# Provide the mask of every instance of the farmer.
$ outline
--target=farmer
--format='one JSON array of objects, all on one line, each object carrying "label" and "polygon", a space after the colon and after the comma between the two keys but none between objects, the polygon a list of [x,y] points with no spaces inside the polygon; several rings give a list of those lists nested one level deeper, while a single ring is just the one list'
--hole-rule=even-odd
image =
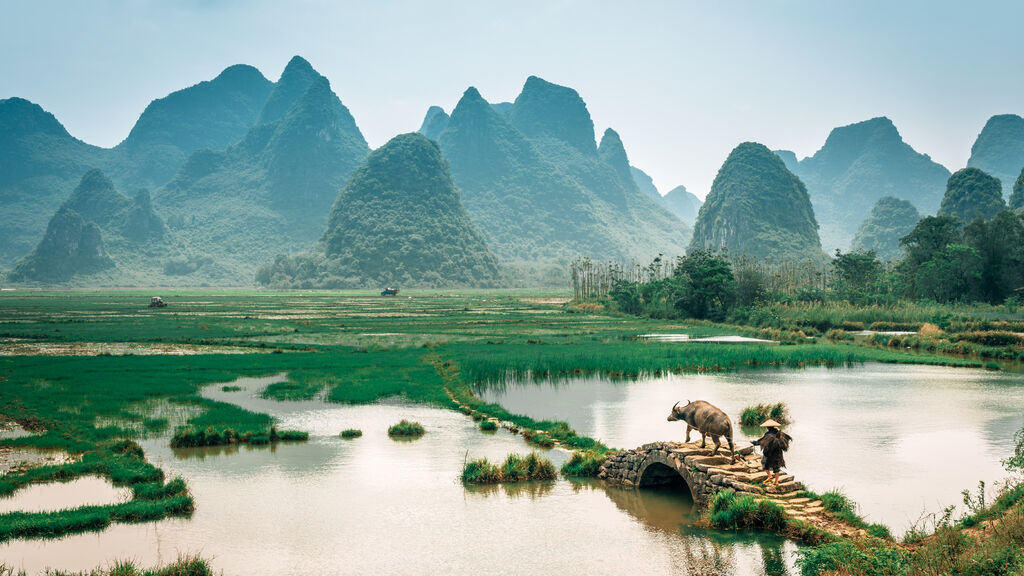
[{"label": "farmer", "polygon": [[765,483],[766,487],[772,481],[777,489],[779,483],[780,469],[786,466],[783,456],[783,452],[787,451],[792,440],[790,436],[779,429],[781,425],[773,419],[769,419],[760,425],[767,429],[764,435],[752,443],[762,448],[762,468],[768,475]]}]

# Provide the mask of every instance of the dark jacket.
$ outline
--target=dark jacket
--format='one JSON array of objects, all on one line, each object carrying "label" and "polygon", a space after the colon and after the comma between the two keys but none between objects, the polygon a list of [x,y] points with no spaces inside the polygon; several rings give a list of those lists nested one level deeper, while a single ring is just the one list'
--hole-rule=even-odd
[{"label": "dark jacket", "polygon": [[760,438],[752,443],[761,447],[763,456],[762,461],[763,468],[766,470],[772,470],[778,468],[782,468],[786,466],[783,455],[788,449],[792,439],[789,435],[776,429],[770,429]]}]

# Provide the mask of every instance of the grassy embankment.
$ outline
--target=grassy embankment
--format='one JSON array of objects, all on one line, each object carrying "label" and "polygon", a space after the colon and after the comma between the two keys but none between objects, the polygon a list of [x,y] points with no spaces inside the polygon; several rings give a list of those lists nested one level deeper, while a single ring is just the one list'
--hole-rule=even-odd
[{"label": "grassy embankment", "polygon": [[[578,450],[563,470],[563,474],[593,475],[606,447],[592,439],[579,436],[564,422],[538,421],[477,399],[472,384],[511,376],[556,377],[595,373],[624,378],[653,373],[818,365],[836,366],[868,361],[976,365],[971,361],[837,343],[773,346],[694,344],[685,346],[636,340],[636,334],[654,331],[685,331],[695,336],[726,333],[731,327],[630,318],[524,302],[515,294],[476,292],[458,298],[435,293],[416,294],[414,299],[390,299],[346,293],[253,293],[221,292],[165,293],[168,309],[146,309],[149,293],[17,293],[0,296],[0,337],[5,350],[23,355],[0,357],[0,374],[4,387],[0,415],[45,432],[1,443],[82,453],[82,461],[7,474],[0,489],[8,493],[27,483],[101,474],[118,483],[130,485],[160,481],[164,474],[136,454],[115,453],[115,443],[147,433],[170,434],[168,418],[151,414],[147,407],[159,400],[189,413],[174,434],[181,445],[271,440],[276,434],[271,418],[198,396],[199,387],[240,377],[288,372],[288,381],[268,387],[263,395],[281,400],[323,397],[332,402],[367,403],[393,395],[513,423],[527,431],[526,438],[541,447],[558,442]],[[70,522],[43,531],[60,513],[0,516],[0,535],[54,534],[98,523]],[[191,511],[191,501],[185,493],[135,504],[165,514]],[[133,508],[121,515],[111,507],[102,507],[110,521],[158,517],[156,512],[141,513]],[[76,515],[81,519],[96,513],[92,510]],[[31,356],[57,353],[77,356]]]}]

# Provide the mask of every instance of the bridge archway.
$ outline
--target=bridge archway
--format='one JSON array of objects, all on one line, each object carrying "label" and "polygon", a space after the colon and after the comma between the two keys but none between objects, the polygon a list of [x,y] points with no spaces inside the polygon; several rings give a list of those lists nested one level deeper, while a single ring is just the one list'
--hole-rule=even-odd
[{"label": "bridge archway", "polygon": [[649,453],[642,462],[637,471],[637,477],[636,486],[640,488],[655,487],[671,487],[688,492],[695,503],[699,502],[694,480],[690,476],[685,467],[677,467],[676,463],[657,453]]}]

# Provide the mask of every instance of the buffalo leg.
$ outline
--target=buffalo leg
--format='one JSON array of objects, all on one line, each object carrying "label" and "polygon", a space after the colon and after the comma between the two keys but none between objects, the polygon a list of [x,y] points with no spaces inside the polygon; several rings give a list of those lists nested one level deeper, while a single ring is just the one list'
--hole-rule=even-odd
[{"label": "buffalo leg", "polygon": [[727,438],[731,455],[731,460],[734,461],[736,460],[736,456],[734,448],[733,440],[731,436],[727,437]]},{"label": "buffalo leg", "polygon": [[688,443],[690,442],[690,437],[691,431],[694,429],[689,425],[687,425],[686,430],[686,435],[685,442]]},{"label": "buffalo leg", "polygon": [[702,436],[702,439],[701,448],[704,448],[706,444],[706,434],[703,432],[701,432]]},{"label": "buffalo leg", "polygon": [[713,456],[717,454],[721,445],[720,442],[719,436],[712,436],[713,441],[715,446],[715,448],[712,453]]}]

